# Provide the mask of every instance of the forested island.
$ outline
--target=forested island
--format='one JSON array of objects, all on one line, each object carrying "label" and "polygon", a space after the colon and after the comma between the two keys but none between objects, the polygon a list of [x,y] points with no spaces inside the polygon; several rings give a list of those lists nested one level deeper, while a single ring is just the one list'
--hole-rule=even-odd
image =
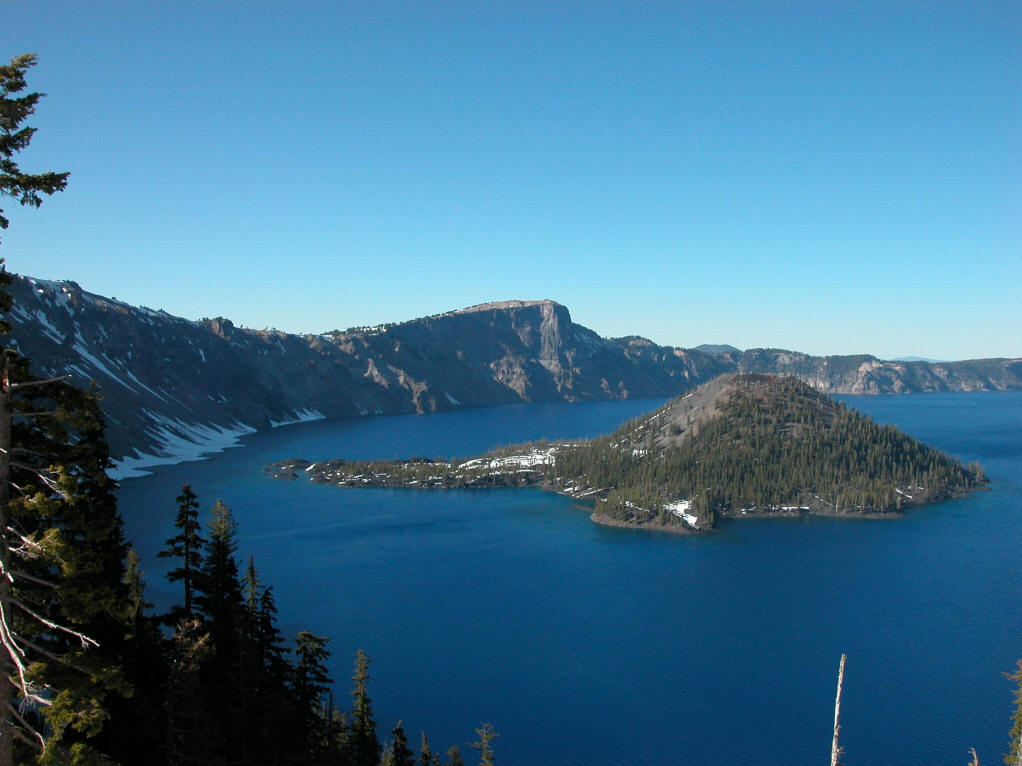
[{"label": "forested island", "polygon": [[301,472],[314,481],[348,488],[399,487],[418,489],[454,489],[537,486],[593,503],[592,520],[602,523],[692,533],[711,530],[719,517],[819,514],[883,517],[899,514],[909,507],[965,495],[987,483],[979,464],[966,465],[890,426],[880,425],[791,376],[728,373],[675,399],[653,413],[626,422],[612,434],[585,441],[536,442],[506,447],[463,461],[420,457],[401,461],[285,460],[266,467],[275,476],[295,479]]}]

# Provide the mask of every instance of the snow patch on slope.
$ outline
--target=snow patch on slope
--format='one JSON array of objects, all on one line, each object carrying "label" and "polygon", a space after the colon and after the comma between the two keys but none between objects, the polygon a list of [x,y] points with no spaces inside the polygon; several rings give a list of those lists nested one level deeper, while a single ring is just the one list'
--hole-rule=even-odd
[{"label": "snow patch on slope", "polygon": [[152,473],[143,469],[161,465],[170,465],[202,459],[212,453],[221,452],[228,448],[240,446],[240,438],[256,431],[252,427],[236,422],[231,426],[207,425],[188,423],[146,410],[146,414],[155,424],[146,429],[159,445],[157,454],[140,452],[136,447],[133,454],[115,462],[115,466],[109,473],[111,477],[119,480],[144,476]]},{"label": "snow patch on slope", "polygon": [[58,344],[63,342],[63,337],[58,330],[49,320],[45,313],[40,309],[35,309],[35,318],[39,323],[42,328],[45,335]]},{"label": "snow patch on slope", "polygon": [[295,410],[292,417],[287,417],[279,421],[270,420],[270,424],[273,429],[281,426],[305,422],[325,419],[326,415],[316,410],[304,409],[302,410]]},{"label": "snow patch on slope", "polygon": [[109,377],[129,390],[135,391],[134,388],[122,380],[120,376],[114,372],[98,358],[89,352],[81,342],[78,342],[73,345],[73,349],[82,359],[101,371]]}]

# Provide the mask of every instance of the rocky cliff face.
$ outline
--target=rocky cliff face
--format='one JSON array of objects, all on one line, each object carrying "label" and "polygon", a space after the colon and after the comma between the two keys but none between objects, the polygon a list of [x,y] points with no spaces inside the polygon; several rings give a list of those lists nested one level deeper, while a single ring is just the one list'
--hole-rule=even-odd
[{"label": "rocky cliff face", "polygon": [[985,359],[954,362],[918,362],[886,361],[867,355],[832,356],[816,357],[791,351],[754,349],[733,358],[739,372],[795,375],[825,393],[863,394],[970,391],[1016,390],[1022,388],[1022,359]]},{"label": "rocky cliff face", "polygon": [[720,373],[728,364],[710,356],[655,347],[647,342],[607,340],[572,322],[567,308],[548,300],[489,304],[399,324],[318,335],[299,335],[237,328],[227,319],[192,321],[88,293],[75,284],[16,277],[10,289],[15,303],[10,316],[12,345],[31,358],[40,375],[68,375],[80,386],[95,380],[102,393],[112,451],[125,477],[141,466],[178,459],[230,444],[245,432],[312,418],[450,410],[456,407],[507,403],[671,395]]},{"label": "rocky cliff face", "polygon": [[714,354],[659,346],[641,338],[606,339],[573,322],[566,307],[549,300],[491,303],[398,324],[317,335],[300,335],[237,328],[227,319],[192,321],[85,292],[77,284],[16,277],[12,286],[11,343],[30,358],[41,375],[69,375],[77,385],[96,381],[102,393],[112,451],[125,477],[141,466],[172,461],[231,443],[244,432],[312,418],[449,410],[457,407],[522,402],[671,396],[728,371],[785,372],[797,375],[823,391],[860,393],[930,390],[982,390],[1022,388],[1022,359],[943,364],[881,362],[871,357],[811,357],[798,353],[768,350]]}]

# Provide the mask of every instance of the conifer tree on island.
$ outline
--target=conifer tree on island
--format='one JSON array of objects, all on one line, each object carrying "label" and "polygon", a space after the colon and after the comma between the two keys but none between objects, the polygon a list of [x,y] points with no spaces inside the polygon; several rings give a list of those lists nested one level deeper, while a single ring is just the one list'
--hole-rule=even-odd
[{"label": "conifer tree on island", "polygon": [[[124,578],[125,545],[113,495],[113,482],[105,475],[110,463],[104,436],[104,421],[95,394],[74,388],[61,379],[35,379],[27,360],[4,344],[0,382],[0,665],[0,766],[8,766],[34,758],[41,763],[89,764],[107,761],[97,749],[107,716],[104,706],[111,691],[129,694],[117,655],[123,645],[130,610]],[[0,67],[0,197],[9,197],[26,206],[39,207],[43,197],[65,189],[69,173],[24,173],[13,158],[31,142],[35,128],[24,125],[41,97],[40,93],[24,94],[26,71],[36,63],[35,56],[27,53]],[[0,310],[6,315],[12,308],[11,296],[2,288],[11,281],[0,265]],[[0,209],[0,229],[10,224]],[[5,336],[9,328],[3,321],[0,330]]]}]

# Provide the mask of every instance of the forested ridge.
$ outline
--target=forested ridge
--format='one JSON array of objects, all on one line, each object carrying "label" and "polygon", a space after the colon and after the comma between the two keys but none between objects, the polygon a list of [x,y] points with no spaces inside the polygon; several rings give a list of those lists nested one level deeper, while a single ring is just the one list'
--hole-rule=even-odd
[{"label": "forested ridge", "polygon": [[791,376],[730,375],[697,389],[693,396],[710,394],[713,401],[701,409],[686,406],[687,395],[676,399],[652,415],[633,419],[611,434],[557,453],[552,472],[560,482],[577,477],[593,488],[606,488],[605,502],[598,505],[598,513],[623,521],[677,523],[681,520],[663,506],[682,499],[689,501],[700,526],[711,526],[716,515],[793,512],[881,514],[965,493],[986,481],[979,465],[968,466],[888,425],[880,425]]}]

